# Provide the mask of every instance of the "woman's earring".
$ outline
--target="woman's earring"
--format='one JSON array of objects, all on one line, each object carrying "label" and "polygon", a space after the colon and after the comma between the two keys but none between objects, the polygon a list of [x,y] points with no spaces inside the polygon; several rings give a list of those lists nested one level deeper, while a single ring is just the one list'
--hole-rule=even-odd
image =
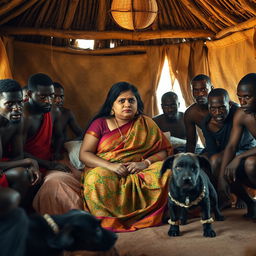
[{"label": "woman's earring", "polygon": [[114,110],[112,109],[110,113],[111,116],[114,116]]}]

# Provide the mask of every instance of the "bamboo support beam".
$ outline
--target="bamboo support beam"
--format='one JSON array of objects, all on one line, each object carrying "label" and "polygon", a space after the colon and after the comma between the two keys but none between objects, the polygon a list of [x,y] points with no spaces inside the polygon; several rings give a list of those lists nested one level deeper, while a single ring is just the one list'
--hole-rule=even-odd
[{"label": "bamboo support beam", "polygon": [[72,0],[68,8],[67,14],[64,21],[63,25],[63,29],[69,29],[71,25],[74,18],[75,13],[79,2],[78,0]]},{"label": "bamboo support beam", "polygon": [[218,39],[219,39],[231,33],[238,32],[243,30],[252,28],[256,26],[256,18],[254,17],[244,22],[228,28],[222,30],[216,34],[215,38]]},{"label": "bamboo support beam", "polygon": [[12,0],[14,1],[10,1],[5,4],[1,6],[0,12],[0,16],[7,13],[8,12],[12,10],[18,6],[18,5],[22,4],[23,0]]},{"label": "bamboo support beam", "polygon": [[107,31],[103,32],[89,31],[67,30],[39,29],[19,27],[12,27],[2,26],[0,29],[0,34],[7,35],[36,35],[41,36],[62,38],[75,39],[102,40],[113,39],[117,39],[137,41],[141,41],[161,39],[180,38],[203,38],[212,37],[215,35],[212,31],[206,30],[165,30],[136,32],[116,31]]},{"label": "bamboo support beam", "polygon": [[106,26],[106,15],[107,11],[106,13],[107,8],[106,1],[104,0],[99,0],[99,6],[97,22],[97,27],[99,31],[104,31]]},{"label": "bamboo support beam", "polygon": [[235,25],[239,23],[239,19],[238,19],[234,16],[228,13],[224,8],[219,5],[217,5],[215,1],[209,0],[207,1],[202,1],[200,2],[212,15],[216,17],[217,20],[222,20],[220,21],[226,25],[226,26]]},{"label": "bamboo support beam", "polygon": [[254,5],[250,2],[247,0],[239,0],[240,3],[242,7],[243,8],[249,12],[250,12],[255,15],[256,15],[256,10],[255,5]]},{"label": "bamboo support beam", "polygon": [[213,31],[216,32],[219,30],[215,24],[210,21],[209,20],[201,11],[192,1],[188,0],[181,0],[181,1],[188,10],[194,15],[203,23],[209,28]]},{"label": "bamboo support beam", "polygon": [[150,47],[154,48],[156,46],[141,46],[137,45],[127,46],[121,46],[114,48],[98,49],[91,51],[93,50],[81,49],[64,47],[54,46],[49,45],[45,44],[39,44],[35,43],[18,41],[16,45],[21,45],[27,48],[36,47],[34,48],[46,49],[52,51],[60,52],[64,53],[90,55],[115,55],[124,53],[125,54],[128,52],[135,52],[143,54],[145,53],[147,49],[152,48]]},{"label": "bamboo support beam", "polygon": [[[0,25],[1,25],[16,17],[27,10],[28,9],[33,5],[39,1],[37,0],[29,0],[31,1],[26,1],[21,8],[19,8],[15,9],[12,13],[5,18],[0,20]],[[39,4],[40,2],[41,4],[46,0],[40,0]]]}]

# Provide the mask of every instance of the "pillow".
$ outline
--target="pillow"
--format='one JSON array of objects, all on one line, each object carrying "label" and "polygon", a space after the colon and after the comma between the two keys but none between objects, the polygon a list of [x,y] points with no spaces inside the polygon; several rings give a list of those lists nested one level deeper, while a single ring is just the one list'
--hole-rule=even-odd
[{"label": "pillow", "polygon": [[169,132],[165,132],[162,134],[164,134],[174,148],[181,147],[185,146],[186,144],[186,140],[178,138],[178,137],[171,136],[171,133]]},{"label": "pillow", "polygon": [[172,145],[174,148],[186,146],[186,141],[187,140],[183,139],[177,137],[171,136],[170,139],[170,141]]},{"label": "pillow", "polygon": [[71,141],[64,143],[64,147],[67,151],[69,156],[69,159],[72,165],[77,169],[82,169],[86,166],[79,160],[79,152],[81,147],[82,141]]}]

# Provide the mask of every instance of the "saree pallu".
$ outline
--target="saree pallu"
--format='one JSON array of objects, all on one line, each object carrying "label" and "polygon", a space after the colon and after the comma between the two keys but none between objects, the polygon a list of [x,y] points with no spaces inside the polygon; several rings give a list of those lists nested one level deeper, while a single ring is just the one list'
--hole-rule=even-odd
[{"label": "saree pallu", "polygon": [[[160,225],[162,220],[167,201],[168,189],[168,179],[171,172],[166,172],[161,178],[160,173],[162,165],[162,161],[157,161],[144,170],[136,174],[131,174],[125,177],[121,177],[106,168],[98,167],[91,169],[87,169],[82,176],[82,192],[85,209],[98,218],[102,220],[102,226],[115,232],[134,231],[141,228]],[[114,130],[105,135],[100,139],[97,151],[97,155],[102,158],[111,162],[119,162],[140,161],[162,150],[166,150],[170,155],[172,151],[171,145],[151,118],[144,116],[139,116],[135,121],[120,127],[122,133],[127,139],[123,142],[118,130]]]}]

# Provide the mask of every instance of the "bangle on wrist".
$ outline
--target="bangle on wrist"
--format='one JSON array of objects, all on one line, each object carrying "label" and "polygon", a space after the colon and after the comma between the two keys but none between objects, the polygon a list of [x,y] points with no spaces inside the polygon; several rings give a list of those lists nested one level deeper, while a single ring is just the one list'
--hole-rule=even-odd
[{"label": "bangle on wrist", "polygon": [[147,167],[148,167],[152,164],[150,160],[148,159],[146,159],[143,161],[147,163]]}]

